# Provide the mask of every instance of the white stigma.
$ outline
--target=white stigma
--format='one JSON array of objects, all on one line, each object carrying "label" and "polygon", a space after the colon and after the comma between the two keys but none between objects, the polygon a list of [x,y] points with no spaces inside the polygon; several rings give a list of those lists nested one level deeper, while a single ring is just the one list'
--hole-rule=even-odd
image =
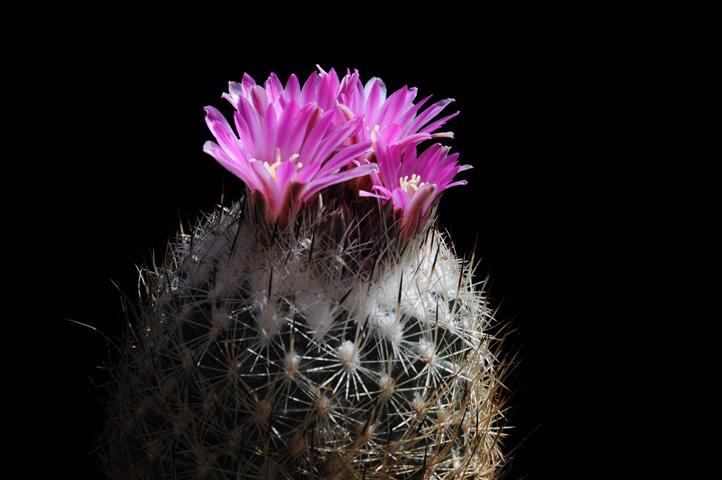
[{"label": "white stigma", "polygon": [[427,183],[425,182],[421,182],[421,176],[413,173],[409,180],[409,176],[400,177],[399,182],[400,186],[405,192],[409,192],[410,188],[414,193],[421,187]]}]

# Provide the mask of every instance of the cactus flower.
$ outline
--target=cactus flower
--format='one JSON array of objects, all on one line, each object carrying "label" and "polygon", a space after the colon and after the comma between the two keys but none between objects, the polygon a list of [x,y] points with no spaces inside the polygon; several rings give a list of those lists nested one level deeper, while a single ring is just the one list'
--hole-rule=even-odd
[{"label": "cactus flower", "polygon": [[396,144],[391,146],[377,149],[376,158],[380,170],[378,174],[372,174],[374,184],[371,192],[361,191],[362,196],[379,198],[382,202],[391,201],[394,209],[399,215],[401,220],[400,230],[408,235],[419,229],[428,217],[432,206],[441,193],[450,187],[467,184],[466,180],[452,181],[459,172],[472,168],[470,165],[459,165],[457,161],[459,153],[449,154],[449,148],[436,143],[417,156],[417,148],[412,144]]},{"label": "cactus flower", "polygon": [[339,97],[339,106],[347,118],[361,118],[363,122],[359,137],[365,141],[370,141],[376,145],[377,139],[382,139],[385,146],[416,144],[432,138],[453,138],[453,132],[435,132],[449,120],[457,116],[458,112],[436,119],[434,118],[455,100],[443,99],[422,110],[431,97],[429,95],[414,105],[418,89],[405,86],[388,96],[385,84],[380,78],[373,78],[363,85],[357,71],[346,75],[341,82]]},{"label": "cactus flower", "polygon": [[[450,101],[440,101],[423,110],[428,98],[414,104],[416,90],[404,87],[386,98],[384,83],[374,78],[363,87],[356,72],[339,79],[334,70],[310,75],[302,86],[293,74],[284,86],[272,73],[262,87],[247,75],[223,96],[233,105],[233,128],[215,107],[206,108],[206,121],[216,140],[207,142],[204,150],[245,183],[251,202],[238,201],[207,216],[190,230],[182,230],[161,264],[141,269],[143,294],[136,308],[127,308],[129,331],[121,343],[119,363],[113,368],[103,449],[109,479],[295,480],[348,479],[497,479],[505,460],[502,450],[505,398],[492,309],[470,263],[457,257],[447,235],[435,229],[432,206],[444,190],[467,182],[454,177],[470,166],[458,164],[458,154],[437,143],[424,148],[423,142],[452,135],[438,130],[454,114],[435,119]],[[315,197],[313,214],[302,214]]]},{"label": "cactus flower", "polygon": [[309,200],[326,187],[372,173],[374,165],[350,165],[353,161],[369,151],[371,142],[348,144],[347,139],[360,128],[361,119],[344,120],[336,108],[335,101],[338,79],[333,82],[335,75],[313,73],[300,90],[296,76],[291,76],[284,90],[275,75],[271,75],[262,88],[247,75],[241,84],[231,83],[229,91],[225,96],[234,107],[235,133],[220,112],[214,107],[206,107],[206,121],[217,142],[207,141],[203,150],[212,156],[224,167],[243,181],[251,192],[264,203],[266,221],[287,224]]}]

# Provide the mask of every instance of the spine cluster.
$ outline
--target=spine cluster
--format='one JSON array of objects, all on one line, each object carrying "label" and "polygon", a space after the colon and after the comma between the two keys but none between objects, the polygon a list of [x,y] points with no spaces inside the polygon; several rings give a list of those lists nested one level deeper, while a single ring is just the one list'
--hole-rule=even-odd
[{"label": "spine cluster", "polygon": [[142,276],[145,299],[137,306],[114,378],[105,443],[109,477],[121,479],[495,479],[503,459],[500,450],[503,400],[500,365],[494,351],[497,343],[490,334],[493,318],[480,284],[475,283],[471,264],[456,258],[445,235],[430,226],[407,240],[383,235],[359,242],[358,227],[338,221],[322,209],[283,231],[253,218],[241,202],[210,215],[172,245],[163,264],[147,269]]}]

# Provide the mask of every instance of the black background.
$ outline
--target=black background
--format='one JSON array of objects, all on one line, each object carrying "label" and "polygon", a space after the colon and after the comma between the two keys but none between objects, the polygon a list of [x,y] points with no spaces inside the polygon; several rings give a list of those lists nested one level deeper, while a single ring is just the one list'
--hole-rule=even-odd
[{"label": "black background", "polygon": [[[25,394],[7,395],[12,403],[31,407],[15,443],[30,458],[23,464],[78,478],[98,478],[91,451],[101,423],[103,369],[109,350],[104,336],[65,319],[91,324],[113,339],[121,333],[120,297],[110,279],[132,296],[137,276],[135,266],[161,255],[180,218],[191,219],[212,209],[222,195],[238,199],[242,184],[200,151],[209,138],[202,107],[219,104],[227,83],[249,72],[260,82],[272,70],[284,81],[292,71],[305,78],[317,63],[326,68],[359,68],[363,78],[382,76],[391,92],[407,83],[436,98],[454,97],[461,115],[450,124],[457,137],[451,144],[474,169],[465,174],[470,186],[447,191],[441,205],[441,225],[449,230],[460,253],[471,254],[475,244],[481,275],[490,274],[492,300],[500,307],[499,320],[514,325],[506,349],[523,359],[512,376],[509,449],[516,447],[507,478],[704,478],[712,474],[720,403],[715,387],[714,315],[703,307],[714,287],[690,268],[708,269],[712,258],[700,252],[712,243],[714,181],[694,162],[703,156],[685,129],[667,130],[679,107],[668,73],[674,70],[661,62],[647,38],[625,37],[615,28],[547,21],[512,15],[459,29],[452,20],[418,22],[401,31],[396,23],[378,19],[363,28],[344,32],[343,22],[303,29],[264,21],[252,31],[247,21],[226,37],[193,24],[160,32],[155,23],[127,22],[116,25],[70,26],[47,39],[36,55],[24,57],[12,76],[26,87],[19,99],[34,103],[12,118],[26,136],[15,159],[23,174],[7,175],[5,192],[10,198],[9,218],[26,224],[11,238],[33,254],[21,259],[21,284],[31,297],[19,311],[35,319],[11,347],[24,349],[22,367],[9,373]],[[670,53],[673,42],[655,44]]]}]

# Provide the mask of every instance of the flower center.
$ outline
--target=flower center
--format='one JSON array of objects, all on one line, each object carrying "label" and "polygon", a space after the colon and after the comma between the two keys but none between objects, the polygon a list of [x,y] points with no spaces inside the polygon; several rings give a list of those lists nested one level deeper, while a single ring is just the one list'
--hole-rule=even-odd
[{"label": "flower center", "polygon": [[264,165],[269,172],[273,179],[276,180],[276,170],[279,165],[280,167],[281,161],[277,161],[272,164],[268,164],[270,163],[264,161]]},{"label": "flower center", "polygon": [[[270,164],[265,160],[263,164],[270,174],[275,181],[277,177],[276,170],[282,163],[280,149],[276,147],[276,156],[274,164]],[[289,158],[288,161],[293,162],[301,156],[297,153],[293,153]],[[297,169],[301,169],[303,166],[302,162],[297,162],[296,165]]]},{"label": "flower center", "polygon": [[409,191],[415,192],[421,187],[427,183],[425,182],[421,182],[421,176],[413,173],[409,180],[409,176],[400,177],[399,181],[401,189],[407,192],[411,192]]}]

